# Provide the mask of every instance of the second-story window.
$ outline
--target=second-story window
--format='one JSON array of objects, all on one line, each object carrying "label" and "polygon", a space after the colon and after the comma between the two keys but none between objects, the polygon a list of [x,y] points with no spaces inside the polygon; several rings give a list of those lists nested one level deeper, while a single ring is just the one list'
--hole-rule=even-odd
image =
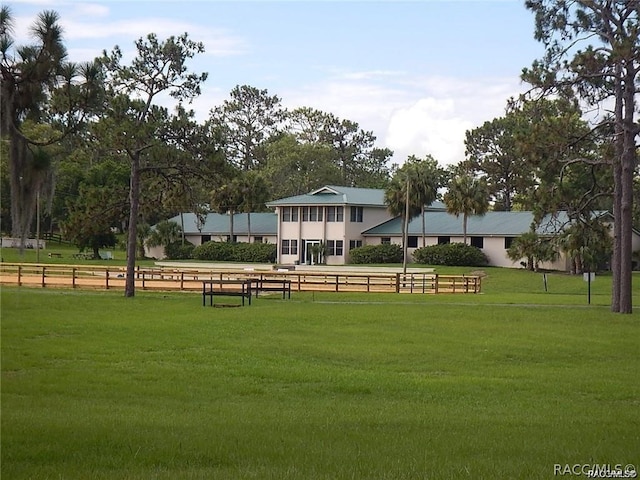
[{"label": "second-story window", "polygon": [[302,222],[321,222],[323,219],[323,207],[311,206],[313,207],[302,207]]},{"label": "second-story window", "polygon": [[361,207],[352,206],[351,208],[350,206],[350,221],[359,223],[363,222],[363,207],[359,206]]},{"label": "second-story window", "polygon": [[342,206],[330,206],[326,208],[327,222],[343,222],[344,212]]},{"label": "second-story window", "polygon": [[283,207],[282,212],[282,221],[285,222],[297,222],[298,220],[298,207]]}]

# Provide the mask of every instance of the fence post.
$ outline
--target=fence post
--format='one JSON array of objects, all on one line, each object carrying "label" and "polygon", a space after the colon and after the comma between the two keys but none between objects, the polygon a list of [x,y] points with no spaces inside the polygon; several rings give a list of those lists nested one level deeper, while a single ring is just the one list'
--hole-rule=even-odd
[{"label": "fence post", "polygon": [[435,275],[434,282],[435,292],[436,294],[439,293],[439,274],[436,273]]},{"label": "fence post", "polygon": [[72,270],[72,288],[74,288],[75,290],[76,286],[75,280],[76,278],[76,267],[73,267]]},{"label": "fence post", "polygon": [[181,272],[180,286],[180,290],[183,290],[184,288],[184,272]]},{"label": "fence post", "polygon": [[22,267],[20,264],[18,267],[18,286],[20,286],[22,285],[21,280],[21,273]]},{"label": "fence post", "polygon": [[45,272],[46,268],[44,265],[42,268],[42,286],[44,289],[45,285]]},{"label": "fence post", "polygon": [[400,273],[396,273],[396,276],[395,293],[399,293],[400,291]]},{"label": "fence post", "polygon": [[336,275],[335,291],[338,292],[339,290],[339,275]]},{"label": "fence post", "polygon": [[108,291],[109,287],[109,271],[108,266],[105,270],[106,275],[105,276],[105,287]]}]

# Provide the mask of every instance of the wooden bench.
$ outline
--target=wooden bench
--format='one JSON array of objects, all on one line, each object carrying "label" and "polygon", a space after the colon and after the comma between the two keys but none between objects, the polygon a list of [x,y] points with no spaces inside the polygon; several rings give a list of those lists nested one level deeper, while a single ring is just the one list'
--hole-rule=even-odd
[{"label": "wooden bench", "polygon": [[291,280],[287,279],[269,279],[255,278],[251,280],[252,288],[255,292],[255,297],[257,298],[260,292],[271,291],[278,292],[282,292],[282,299],[291,298]]},{"label": "wooden bench", "polygon": [[247,304],[251,305],[251,280],[206,280],[202,282],[203,286],[202,293],[202,302],[204,307],[206,304],[206,297],[210,296],[210,306],[214,306],[214,296],[240,296],[242,299],[242,306],[245,306],[245,298],[249,299]]},{"label": "wooden bench", "polygon": [[48,252],[48,257],[51,258],[62,258],[62,254],[60,253],[50,252],[49,254]]}]

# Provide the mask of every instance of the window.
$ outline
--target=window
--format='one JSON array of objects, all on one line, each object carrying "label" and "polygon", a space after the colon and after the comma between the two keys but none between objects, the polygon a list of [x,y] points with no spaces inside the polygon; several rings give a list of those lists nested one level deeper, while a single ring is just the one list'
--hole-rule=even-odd
[{"label": "window", "polygon": [[381,244],[391,244],[391,238],[389,237],[382,237],[381,240]]},{"label": "window", "polygon": [[284,255],[289,255],[290,253],[290,240],[287,240],[283,239],[281,245],[281,254]]},{"label": "window", "polygon": [[298,207],[283,207],[282,210],[282,221],[285,222],[297,222],[298,220]]},{"label": "window", "polygon": [[357,207],[353,206],[351,207],[350,208],[350,221],[359,223],[363,222],[363,207]]},{"label": "window", "polygon": [[483,248],[483,237],[472,236],[470,240],[470,245],[481,249]]},{"label": "window", "polygon": [[327,250],[327,256],[343,256],[343,240],[327,240],[326,244]]},{"label": "window", "polygon": [[211,241],[211,235],[201,235],[201,244],[203,244],[207,242]]},{"label": "window", "polygon": [[504,240],[504,247],[505,249],[509,249],[511,246],[515,238],[516,237],[505,237]]},{"label": "window", "polygon": [[298,243],[297,239],[293,239],[289,240],[287,239],[283,239],[281,245],[281,255],[298,255]]},{"label": "window", "polygon": [[312,206],[314,207],[302,207],[302,222],[315,222],[323,220],[323,207]]},{"label": "window", "polygon": [[439,236],[438,239],[438,245],[447,244],[451,243],[450,242],[450,237],[448,236]]},{"label": "window", "polygon": [[343,222],[343,218],[344,214],[342,206],[338,206],[336,207],[327,207],[327,222]]},{"label": "window", "polygon": [[355,248],[358,248],[362,246],[362,240],[350,240],[349,245],[349,250],[351,250]]},{"label": "window", "polygon": [[261,236],[254,236],[254,243],[263,243],[263,237]]},{"label": "window", "polygon": [[418,246],[418,237],[416,236],[408,236],[408,240],[407,244],[408,248],[417,248]]}]

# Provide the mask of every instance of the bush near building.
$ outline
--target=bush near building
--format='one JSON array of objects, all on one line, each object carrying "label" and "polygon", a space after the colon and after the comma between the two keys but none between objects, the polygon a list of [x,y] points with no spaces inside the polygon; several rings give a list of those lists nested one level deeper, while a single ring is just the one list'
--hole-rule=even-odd
[{"label": "bush near building", "polygon": [[277,245],[268,243],[234,243],[210,241],[194,248],[192,257],[199,260],[256,263],[275,263],[277,254]]},{"label": "bush near building", "polygon": [[172,242],[165,247],[165,254],[168,260],[182,260],[189,259],[193,258],[193,253],[195,246],[191,243],[186,240],[184,244],[180,241]]},{"label": "bush near building", "polygon": [[367,245],[350,250],[350,255],[351,263],[356,264],[369,264],[392,263],[399,263],[403,261],[403,253],[400,245],[392,244],[382,244],[380,245]]},{"label": "bush near building", "polygon": [[488,264],[488,258],[479,248],[461,243],[450,243],[448,244],[435,245],[419,248],[413,254],[413,258],[416,263],[432,265],[461,266],[484,266]]}]

